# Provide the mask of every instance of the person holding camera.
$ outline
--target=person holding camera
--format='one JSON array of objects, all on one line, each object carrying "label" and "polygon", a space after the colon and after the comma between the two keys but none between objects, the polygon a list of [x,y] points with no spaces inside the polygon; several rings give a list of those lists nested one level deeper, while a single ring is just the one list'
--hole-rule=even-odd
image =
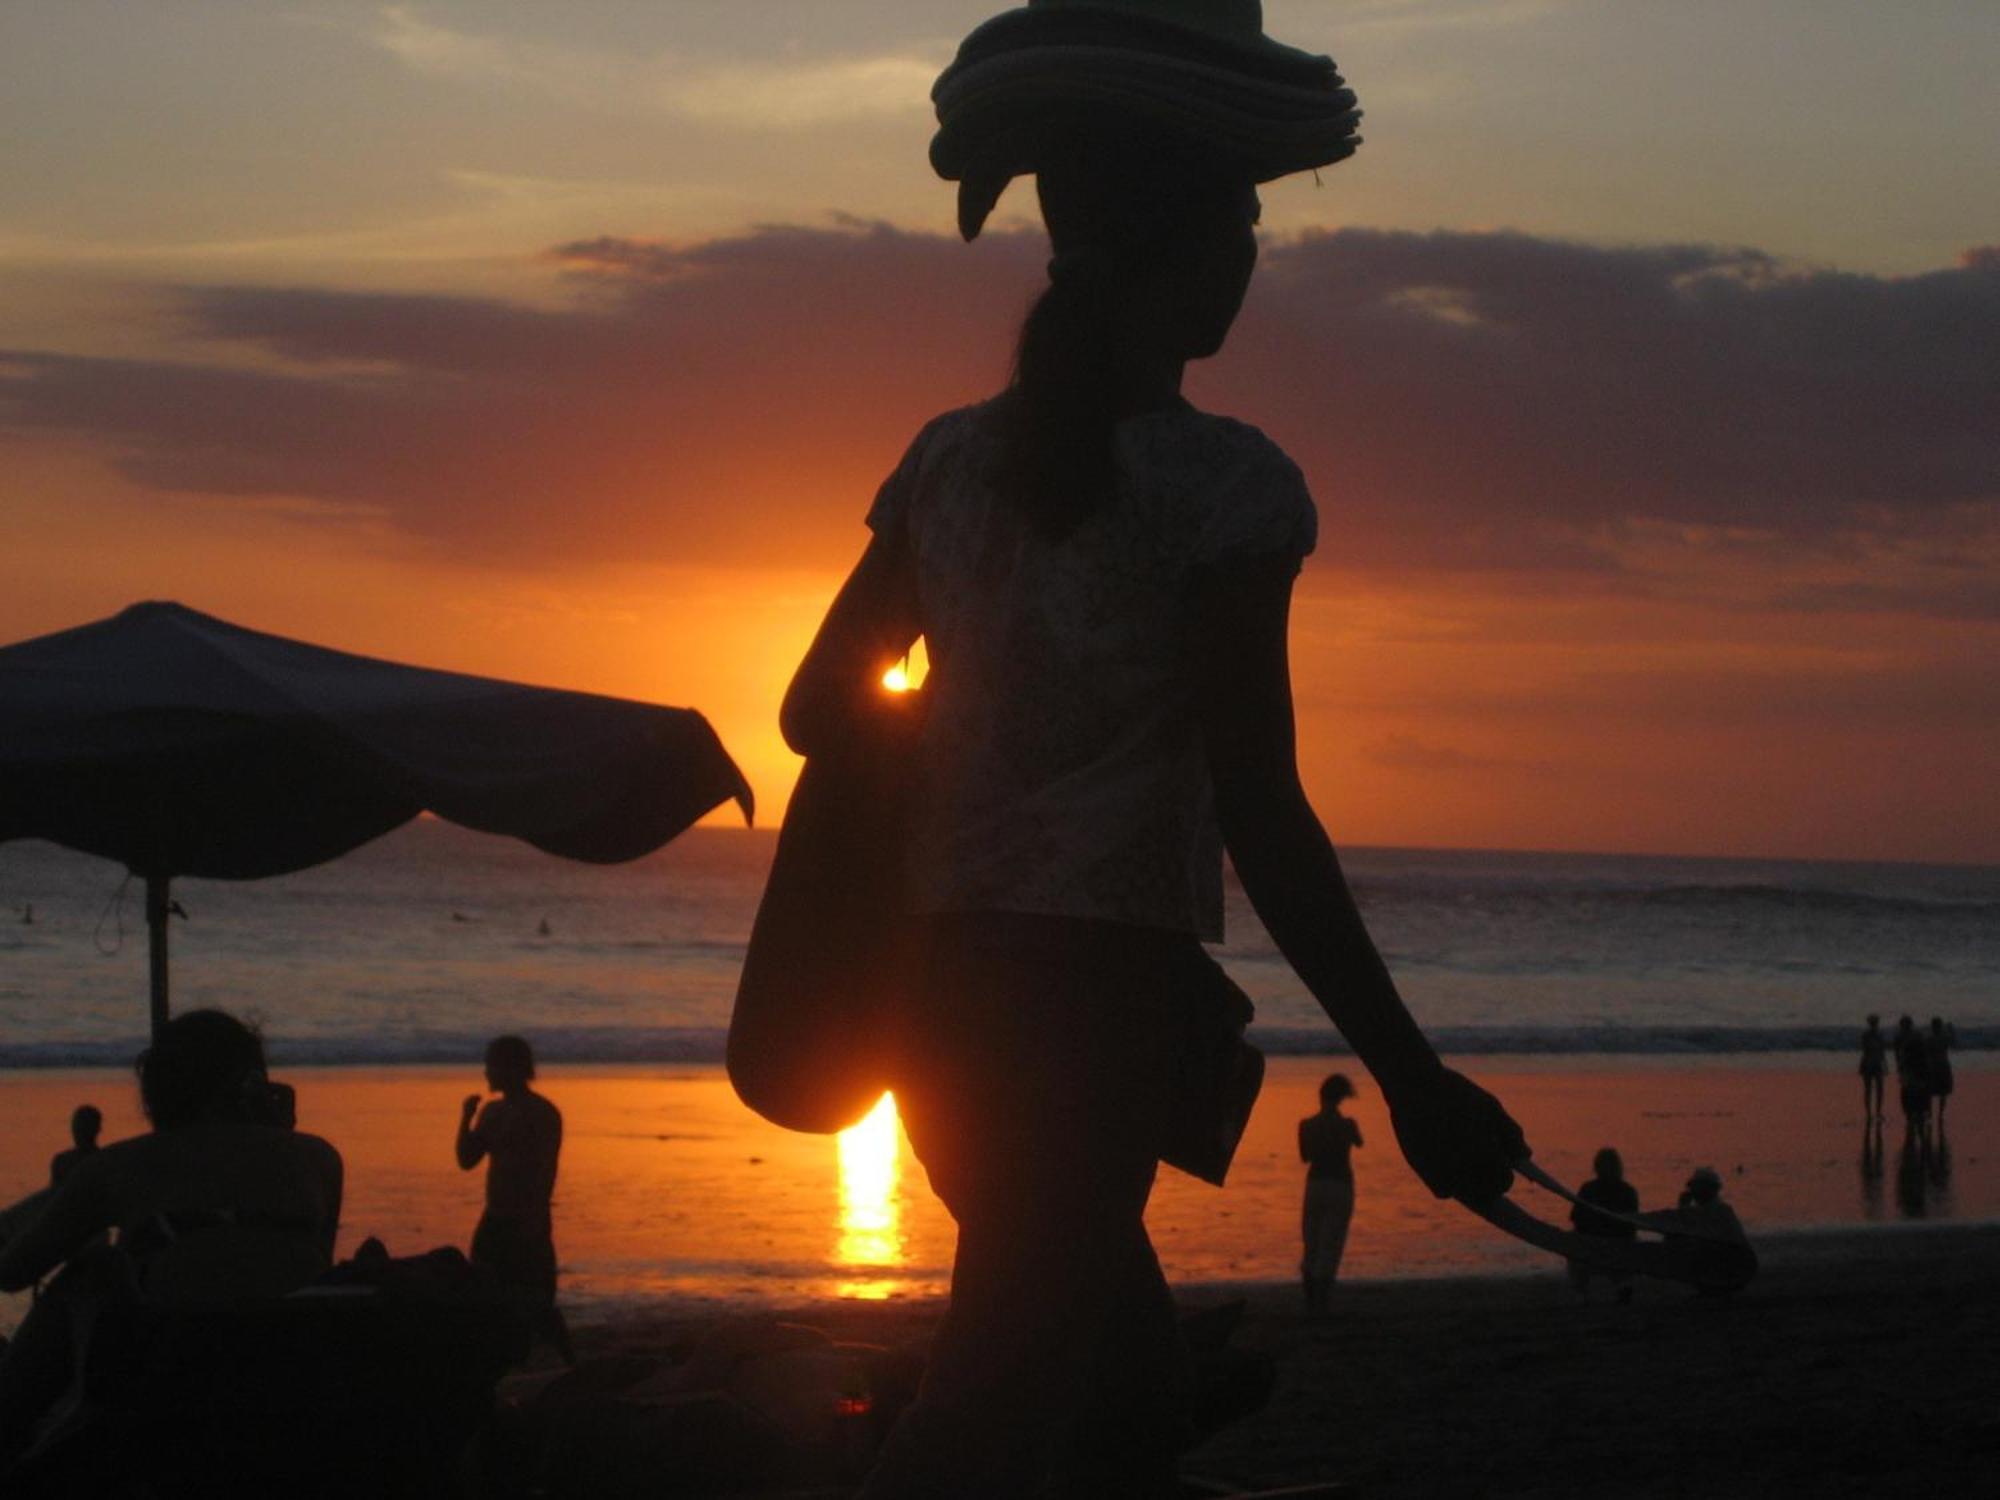
[{"label": "person holding camera", "polygon": [[[37,1219],[0,1248],[0,1290],[21,1291],[61,1268],[0,1358],[0,1468],[23,1451],[71,1378],[75,1350],[93,1321],[135,1300],[170,1303],[239,1301],[288,1294],[329,1269],[342,1200],[344,1168],[339,1152],[325,1140],[293,1129],[293,1091],[268,1079],[261,1040],[246,1025],[220,1010],[193,1010],[168,1022],[137,1062],[138,1083],[151,1131],[88,1153],[67,1172]],[[97,1244],[106,1231],[116,1232],[115,1248]]]},{"label": "person holding camera", "polygon": [[488,1162],[485,1209],[471,1239],[471,1264],[486,1271],[520,1301],[538,1335],[552,1344],[567,1365],[576,1362],[565,1323],[556,1304],[558,1266],[552,1231],[552,1203],[563,1131],[560,1109],[530,1085],[537,1074],[531,1045],[521,1036],[503,1035],[489,1042],[485,1056],[486,1082],[499,1097],[486,1102],[476,1093],[463,1100],[455,1144],[456,1161],[463,1171]]}]

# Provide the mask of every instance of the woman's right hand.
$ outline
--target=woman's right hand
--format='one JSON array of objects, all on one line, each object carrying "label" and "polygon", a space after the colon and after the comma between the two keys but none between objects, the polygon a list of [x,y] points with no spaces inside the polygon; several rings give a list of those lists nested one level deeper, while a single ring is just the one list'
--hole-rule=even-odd
[{"label": "woman's right hand", "polygon": [[1504,1195],[1512,1183],[1514,1166],[1532,1155],[1520,1128],[1495,1097],[1455,1070],[1439,1068],[1397,1088],[1388,1099],[1397,1140],[1412,1168],[1437,1197],[1474,1200]]}]

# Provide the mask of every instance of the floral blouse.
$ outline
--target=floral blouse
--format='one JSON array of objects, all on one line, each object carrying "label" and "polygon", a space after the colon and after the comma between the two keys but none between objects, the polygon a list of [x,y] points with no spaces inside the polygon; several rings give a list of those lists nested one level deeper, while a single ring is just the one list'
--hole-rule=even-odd
[{"label": "floral blouse", "polygon": [[929,657],[928,704],[908,855],[911,907],[916,912],[1008,911],[1107,920],[1222,939],[1221,842],[1193,694],[1190,588],[1203,568],[1264,557],[1302,559],[1316,544],[1316,514],[1299,469],[1257,428],[1180,404],[1123,420],[1116,430],[1117,496],[1064,536],[1050,537],[996,488],[997,422],[993,402],[949,412],[926,425],[879,493],[867,521],[879,535],[903,528],[916,560],[919,618]]}]

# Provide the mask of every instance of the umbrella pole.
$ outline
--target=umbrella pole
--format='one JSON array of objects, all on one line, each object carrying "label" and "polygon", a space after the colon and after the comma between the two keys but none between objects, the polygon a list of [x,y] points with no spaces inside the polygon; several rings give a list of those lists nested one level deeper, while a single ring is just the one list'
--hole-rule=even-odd
[{"label": "umbrella pole", "polygon": [[151,1034],[156,1040],[169,1019],[168,928],[170,877],[149,874],[145,878],[145,900],[149,947]]}]

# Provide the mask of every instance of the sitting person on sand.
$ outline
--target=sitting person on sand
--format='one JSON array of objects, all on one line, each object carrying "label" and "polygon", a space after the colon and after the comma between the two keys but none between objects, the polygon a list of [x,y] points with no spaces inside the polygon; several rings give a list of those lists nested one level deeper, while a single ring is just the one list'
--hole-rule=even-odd
[{"label": "sitting person on sand", "polygon": [[557,1261],[553,1245],[551,1205],[562,1138],[562,1117],[556,1106],[530,1086],[536,1072],[532,1050],[525,1038],[508,1035],[496,1038],[486,1047],[485,1070],[488,1086],[501,1096],[482,1107],[481,1095],[469,1095],[463,1103],[455,1147],[458,1166],[469,1171],[487,1159],[486,1208],[473,1235],[469,1260],[519,1296],[538,1333],[555,1347],[566,1363],[575,1363],[566,1326],[556,1305]]},{"label": "sitting person on sand", "polygon": [[71,1116],[70,1129],[73,1145],[53,1156],[50,1165],[50,1188],[58,1186],[73,1168],[86,1156],[98,1150],[103,1121],[102,1112],[94,1105],[86,1103],[77,1107]]},{"label": "sitting person on sand", "polygon": [[1747,1243],[1748,1237],[1732,1207],[1722,1200],[1723,1181],[1720,1175],[1713,1167],[1701,1166],[1691,1173],[1680,1195],[1675,1209],[1645,1216],[1660,1227],[1693,1232],[1709,1239],[1734,1239]]},{"label": "sitting person on sand", "polygon": [[1321,1111],[1298,1122],[1298,1146],[1301,1160],[1309,1164],[1304,1200],[1302,1278],[1308,1312],[1326,1311],[1338,1272],[1354,1209],[1355,1194],[1350,1152],[1363,1144],[1358,1124],[1340,1112],[1341,1103],[1355,1094],[1354,1086],[1345,1074],[1330,1074],[1319,1087]]},{"label": "sitting person on sand", "polygon": [[[1594,1176],[1577,1191],[1580,1202],[1571,1208],[1571,1223],[1579,1234],[1615,1240],[1633,1241],[1637,1234],[1637,1226],[1610,1214],[1632,1216],[1640,1210],[1637,1192],[1625,1179],[1621,1155],[1608,1145],[1597,1152],[1593,1162]],[[1587,1292],[1593,1274],[1605,1274],[1611,1282],[1621,1303],[1632,1300],[1631,1274],[1619,1272],[1595,1273],[1584,1261],[1570,1260],[1568,1267],[1570,1283],[1580,1293]]]},{"label": "sitting person on sand", "polygon": [[[87,1153],[67,1171],[38,1218],[0,1248],[0,1290],[20,1291],[62,1266],[0,1357],[0,1468],[24,1452],[72,1377],[75,1353],[94,1322],[136,1298],[162,1303],[234,1301],[289,1294],[329,1268],[343,1192],[342,1159],[329,1142],[288,1128],[256,1034],[224,1012],[198,1009],[168,1022],[138,1061],[139,1089],[151,1132]],[[94,1247],[107,1230],[117,1232],[117,1248]]]}]

